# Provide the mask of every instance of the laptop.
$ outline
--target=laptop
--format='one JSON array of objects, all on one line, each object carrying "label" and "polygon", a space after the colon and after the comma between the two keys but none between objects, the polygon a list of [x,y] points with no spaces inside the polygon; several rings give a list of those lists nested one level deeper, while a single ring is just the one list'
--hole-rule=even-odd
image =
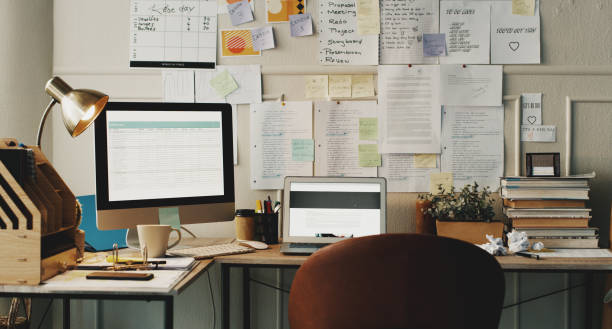
[{"label": "laptop", "polygon": [[386,180],[382,178],[315,177],[286,177],[284,183],[283,238],[281,252],[288,254],[310,254],[326,245],[352,237],[358,237],[386,233]]}]

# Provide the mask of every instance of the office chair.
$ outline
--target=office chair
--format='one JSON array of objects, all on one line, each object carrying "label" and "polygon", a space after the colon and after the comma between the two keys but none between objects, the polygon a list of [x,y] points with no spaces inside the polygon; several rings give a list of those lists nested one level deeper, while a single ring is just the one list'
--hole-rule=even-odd
[{"label": "office chair", "polygon": [[404,328],[427,329],[493,329],[498,327],[505,290],[505,282],[502,270],[495,258],[476,246],[459,240],[428,235],[410,234],[385,234],[345,240],[323,248],[308,258],[295,275],[289,298],[289,321],[291,329],[340,329],[349,328],[372,329],[397,329]]}]

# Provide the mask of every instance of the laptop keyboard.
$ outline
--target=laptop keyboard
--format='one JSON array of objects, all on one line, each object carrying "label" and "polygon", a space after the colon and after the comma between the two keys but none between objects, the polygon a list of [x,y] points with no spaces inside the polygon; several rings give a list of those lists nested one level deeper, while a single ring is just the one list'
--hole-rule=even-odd
[{"label": "laptop keyboard", "polygon": [[289,248],[321,248],[327,245],[328,244],[320,243],[290,243],[289,246]]}]

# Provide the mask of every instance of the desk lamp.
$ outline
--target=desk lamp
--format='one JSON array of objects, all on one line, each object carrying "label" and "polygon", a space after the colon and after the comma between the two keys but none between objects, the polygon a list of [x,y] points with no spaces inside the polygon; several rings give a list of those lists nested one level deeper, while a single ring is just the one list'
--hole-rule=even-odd
[{"label": "desk lamp", "polygon": [[65,126],[72,137],[76,137],[89,127],[104,108],[108,100],[109,96],[95,90],[85,89],[72,89],[65,81],[58,77],[54,77],[45,84],[45,91],[53,98],[43,114],[39,127],[37,135],[37,145],[40,149],[43,127],[50,111],[57,102],[62,106],[62,115]]}]

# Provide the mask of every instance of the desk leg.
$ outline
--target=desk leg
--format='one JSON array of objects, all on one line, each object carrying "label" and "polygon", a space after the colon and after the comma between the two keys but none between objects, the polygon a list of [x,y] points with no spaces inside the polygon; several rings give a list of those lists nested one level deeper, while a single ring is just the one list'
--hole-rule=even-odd
[{"label": "desk leg", "polygon": [[251,320],[250,313],[250,275],[248,266],[244,266],[243,269],[243,329],[250,329],[251,324],[250,321]]},{"label": "desk leg", "polygon": [[594,274],[590,272],[585,274],[585,298],[586,302],[585,309],[585,329],[592,329],[593,323],[592,324],[593,310],[592,304],[593,298],[593,278]]},{"label": "desk leg", "polygon": [[174,301],[172,295],[164,300],[164,307],[165,315],[164,319],[165,323],[164,327],[167,329],[173,329],[173,309],[174,311],[173,303]]},{"label": "desk leg", "polygon": [[70,299],[66,297],[64,298],[63,299],[63,329],[70,329]]},{"label": "desk leg", "polygon": [[226,264],[221,264],[221,268],[222,276],[221,280],[222,282],[222,323],[221,327],[224,329],[230,329],[230,266]]}]

